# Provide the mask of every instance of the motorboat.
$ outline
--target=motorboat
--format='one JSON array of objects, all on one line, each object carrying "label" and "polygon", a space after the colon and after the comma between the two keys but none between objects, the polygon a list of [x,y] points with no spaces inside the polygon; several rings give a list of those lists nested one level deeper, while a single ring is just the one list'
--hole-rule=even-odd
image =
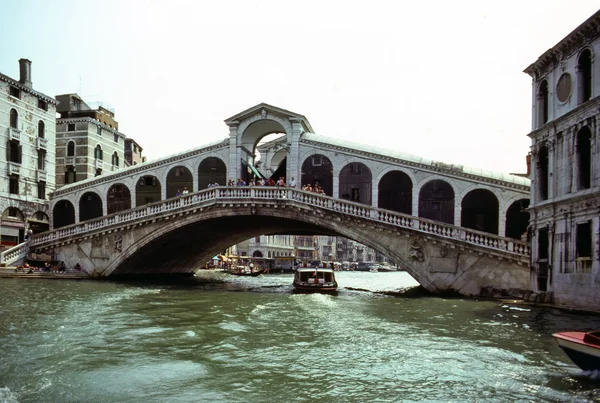
[{"label": "motorboat", "polygon": [[324,293],[331,292],[336,292],[338,286],[333,269],[329,268],[298,268],[295,273],[293,282],[294,290],[301,292],[320,292]]},{"label": "motorboat", "polygon": [[235,267],[228,273],[237,276],[248,276],[255,277],[263,273],[265,271],[262,269],[256,269],[252,267],[243,265],[239,265]]},{"label": "motorboat", "polygon": [[555,339],[560,347],[577,366],[584,370],[600,370],[600,331],[587,332],[575,331],[568,331],[566,332],[559,332],[552,335]]}]

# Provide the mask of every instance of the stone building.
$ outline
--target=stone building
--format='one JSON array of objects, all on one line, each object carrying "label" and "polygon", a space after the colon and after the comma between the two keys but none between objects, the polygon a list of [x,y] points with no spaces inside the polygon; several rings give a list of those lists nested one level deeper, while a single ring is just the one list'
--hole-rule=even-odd
[{"label": "stone building", "polygon": [[146,158],[142,156],[143,148],[134,140],[130,138],[126,138],[124,146],[124,159],[126,167],[140,164],[146,161]]},{"label": "stone building", "polygon": [[118,125],[113,110],[101,104],[94,108],[88,104],[77,94],[66,94],[55,96],[58,103],[56,110],[60,114],[60,118],[56,120],[56,183],[57,187],[95,177],[107,172],[115,171],[124,166],[125,162],[125,144],[126,136],[118,130]]},{"label": "stone building", "polygon": [[600,53],[600,10],[541,56],[524,71],[533,78],[533,90],[532,131],[528,134],[532,141],[530,222],[532,282],[533,288],[540,292],[551,292],[556,303],[595,309],[600,308],[600,294],[597,290],[600,283],[599,247],[600,171],[599,131],[600,101],[600,64],[596,55]]},{"label": "stone building", "polygon": [[25,232],[30,227],[35,233],[49,229],[47,197],[55,189],[55,114],[56,100],[33,89],[30,60],[20,59],[20,76],[18,81],[0,72],[0,154],[2,173],[0,177],[0,207],[1,217],[0,234],[2,247],[10,247],[23,241]]}]

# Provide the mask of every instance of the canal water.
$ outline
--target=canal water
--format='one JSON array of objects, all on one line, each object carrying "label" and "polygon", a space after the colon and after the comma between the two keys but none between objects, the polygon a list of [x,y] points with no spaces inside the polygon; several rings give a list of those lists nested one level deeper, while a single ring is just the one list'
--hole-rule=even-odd
[{"label": "canal water", "polygon": [[393,295],[417,285],[407,273],[340,272],[337,276],[340,287],[338,295],[294,294],[291,289],[292,275],[265,275],[255,278],[240,278],[217,272],[204,272],[187,282],[172,284],[10,279],[0,279],[0,402],[379,402],[418,401],[583,402],[600,400],[600,380],[598,374],[581,371],[570,362],[551,337],[552,331],[600,328],[600,317],[500,302],[419,296]]}]

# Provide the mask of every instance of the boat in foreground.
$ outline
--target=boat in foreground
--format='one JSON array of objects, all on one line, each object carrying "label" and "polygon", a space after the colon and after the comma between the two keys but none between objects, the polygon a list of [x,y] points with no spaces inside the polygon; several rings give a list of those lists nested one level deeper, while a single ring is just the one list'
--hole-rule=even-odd
[{"label": "boat in foreground", "polygon": [[324,293],[329,292],[336,292],[338,286],[333,269],[329,268],[298,268],[295,273],[293,284],[295,290],[302,292],[320,292]]},{"label": "boat in foreground", "polygon": [[600,370],[600,331],[587,332],[571,331],[566,332],[559,332],[552,335],[555,339],[560,347],[578,367],[584,370]]}]

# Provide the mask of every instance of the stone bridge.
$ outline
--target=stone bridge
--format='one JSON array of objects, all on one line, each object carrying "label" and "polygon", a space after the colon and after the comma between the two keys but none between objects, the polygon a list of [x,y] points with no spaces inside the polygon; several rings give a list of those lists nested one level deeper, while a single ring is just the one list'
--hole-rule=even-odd
[{"label": "stone bridge", "polygon": [[193,273],[213,256],[231,245],[254,236],[265,234],[289,234],[334,235],[350,238],[380,251],[401,264],[419,283],[432,292],[453,290],[465,295],[477,295],[482,287],[529,289],[529,247],[525,242],[350,201],[290,188],[262,187],[215,187],[198,192],[130,209],[35,235],[27,246],[33,251],[51,254],[71,267],[78,263],[91,275],[102,276]]}]

